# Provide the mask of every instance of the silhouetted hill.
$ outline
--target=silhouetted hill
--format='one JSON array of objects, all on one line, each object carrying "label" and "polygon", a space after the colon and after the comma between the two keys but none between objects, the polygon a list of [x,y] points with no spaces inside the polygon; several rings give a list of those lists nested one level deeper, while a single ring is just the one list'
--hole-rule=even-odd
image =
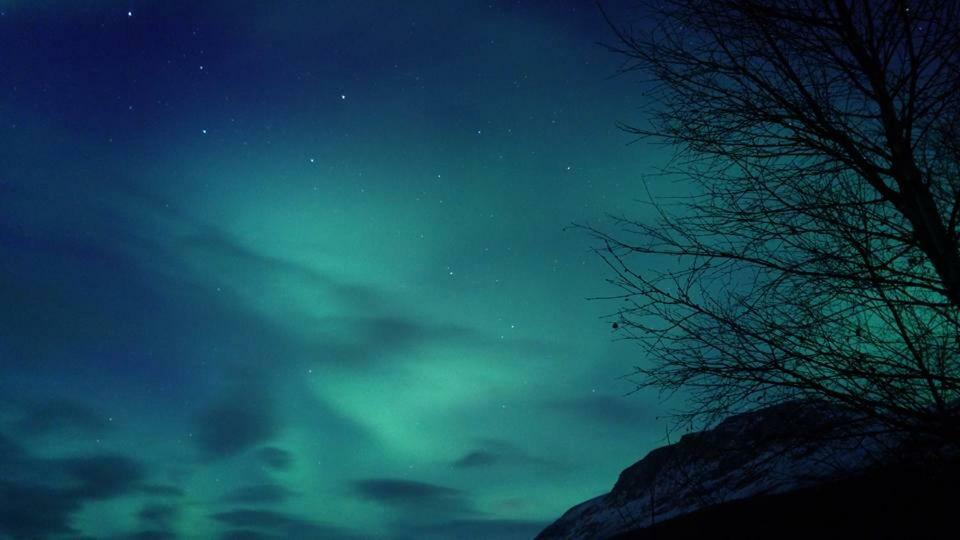
[{"label": "silhouetted hill", "polygon": [[780,494],[757,496],[717,505],[659,523],[651,527],[632,530],[612,537],[616,540],[671,540],[700,538],[719,539],[818,539],[841,538],[890,539],[951,539],[960,537],[958,525],[957,490],[960,479],[960,466],[931,468],[903,467],[876,470],[854,477]]},{"label": "silhouetted hill", "polygon": [[[623,471],[611,492],[575,506],[537,536],[537,540],[635,538],[804,538],[813,536],[892,537],[936,537],[935,532],[948,525],[946,507],[959,470],[952,466],[889,465],[890,449],[901,446],[899,439],[878,430],[872,435],[852,437],[836,427],[859,421],[845,411],[821,402],[794,402],[728,418],[713,429],[684,436],[679,442],[659,448]],[[867,422],[859,423],[857,433],[871,427]],[[802,443],[794,436],[797,432],[806,434]]]}]

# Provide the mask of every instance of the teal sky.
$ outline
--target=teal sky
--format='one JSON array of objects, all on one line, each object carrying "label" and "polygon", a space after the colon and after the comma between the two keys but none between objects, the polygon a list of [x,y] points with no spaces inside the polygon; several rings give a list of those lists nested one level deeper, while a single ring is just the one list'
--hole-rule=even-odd
[{"label": "teal sky", "polygon": [[0,538],[529,538],[573,504],[608,490],[621,470],[662,442],[664,408],[616,378],[641,361],[638,348],[616,341],[603,315],[616,307],[585,298],[610,292],[588,237],[564,228],[573,222],[602,224],[606,213],[642,213],[642,178],[665,160],[665,148],[635,143],[614,125],[621,120],[641,122],[642,88],[638,78],[612,78],[619,60],[595,44],[610,37],[592,1],[464,2],[9,1],[0,1],[0,364],[0,497],[13,502],[0,510]]}]

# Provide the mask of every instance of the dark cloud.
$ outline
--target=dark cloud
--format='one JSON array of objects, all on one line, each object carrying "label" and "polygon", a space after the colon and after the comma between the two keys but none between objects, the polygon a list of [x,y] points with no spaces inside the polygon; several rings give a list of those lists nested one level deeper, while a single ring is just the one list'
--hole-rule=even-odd
[{"label": "dark cloud", "polygon": [[266,466],[276,470],[286,470],[290,468],[293,462],[293,457],[291,453],[280,448],[274,447],[264,447],[257,452],[257,456]]},{"label": "dark cloud", "polygon": [[185,492],[180,488],[176,486],[160,484],[145,484],[139,487],[140,492],[149,495],[161,497],[181,497],[185,495]]},{"label": "dark cloud", "polygon": [[436,515],[468,515],[476,513],[471,502],[464,492],[451,488],[422,482],[398,479],[380,478],[355,481],[351,485],[354,494],[362,499],[373,501],[389,507],[403,510],[414,508],[418,511]]},{"label": "dark cloud", "polygon": [[263,393],[256,389],[239,389],[224,396],[210,407],[199,415],[196,422],[196,433],[194,438],[205,459],[218,459],[232,456],[269,440],[277,431],[277,425],[272,410],[272,405]]},{"label": "dark cloud", "polygon": [[466,454],[452,463],[456,468],[473,468],[490,466],[501,462],[503,456],[494,452],[483,450],[475,450]]},{"label": "dark cloud", "polygon": [[[394,315],[359,317],[345,316],[320,318],[314,324],[316,334],[305,344],[309,354],[317,363],[334,363],[362,368],[367,365],[389,361],[398,354],[411,351],[430,343],[449,341],[459,343],[479,338],[469,328]],[[388,306],[379,306],[379,310],[387,310]]]},{"label": "dark cloud", "polygon": [[226,502],[241,503],[263,504],[272,503],[280,503],[285,501],[296,493],[278,484],[257,484],[238,488],[229,492],[221,499]]},{"label": "dark cloud", "polygon": [[168,528],[176,519],[179,513],[179,507],[167,504],[148,504],[141,508],[137,515],[141,522],[149,526],[154,526],[162,528]]},{"label": "dark cloud", "polygon": [[561,464],[545,459],[532,456],[504,441],[489,439],[480,441],[480,448],[469,451],[461,457],[452,462],[452,466],[459,469],[479,469],[488,470],[493,467],[534,467],[542,469],[551,468],[562,468]]},{"label": "dark cloud", "polygon": [[0,465],[6,466],[11,464],[24,458],[26,454],[23,448],[11,438],[0,432]]},{"label": "dark cloud", "polygon": [[59,467],[76,481],[77,485],[69,491],[80,497],[86,499],[102,499],[114,497],[132,492],[137,490],[145,475],[143,466],[138,462],[124,456],[114,455],[99,456],[65,459],[54,461],[54,465]]},{"label": "dark cloud", "polygon": [[47,538],[53,535],[78,532],[70,526],[70,516],[81,507],[83,500],[61,489],[41,486],[0,481],[0,537],[7,535],[13,538]]},{"label": "dark cloud", "polygon": [[409,500],[414,499],[418,500],[455,497],[462,493],[458,490],[422,482],[396,479],[368,479],[354,482],[353,485],[355,492],[364,498],[381,502],[388,502],[396,500]]},{"label": "dark cloud", "polygon": [[281,529],[293,525],[298,525],[306,521],[286,513],[264,510],[244,509],[240,509],[213,514],[211,517],[215,520],[232,526],[241,527],[249,527],[269,529]]},{"label": "dark cloud", "polygon": [[487,520],[479,519],[477,520],[452,520],[448,522],[411,528],[407,531],[402,531],[401,534],[424,540],[461,538],[475,540],[527,540],[534,537],[550,523],[520,520],[499,520],[493,519]]},{"label": "dark cloud", "polygon": [[430,341],[434,341],[469,337],[473,335],[472,331],[463,327],[447,324],[428,324],[422,321],[407,318],[392,316],[349,319],[341,319],[335,322],[341,324],[346,323],[356,329],[360,342],[377,345],[382,351],[400,351]]},{"label": "dark cloud", "polygon": [[35,458],[6,436],[0,435],[0,470],[3,476],[0,487],[0,537],[25,538],[43,538],[77,532],[70,525],[72,515],[90,501],[113,498],[137,491],[144,476],[144,469],[138,462],[121,455],[103,455],[50,459]]},{"label": "dark cloud", "polygon": [[225,532],[219,538],[219,540],[282,540],[284,537],[276,535],[264,533],[246,529],[238,529]]},{"label": "dark cloud", "polygon": [[176,534],[170,531],[162,530],[144,530],[120,536],[117,540],[173,540],[177,538]]},{"label": "dark cloud", "polygon": [[14,427],[19,433],[29,436],[42,436],[50,434],[63,435],[98,435],[104,433],[110,426],[106,416],[95,411],[91,408],[78,402],[67,400],[52,400],[39,405],[28,407],[26,412],[16,423]]},{"label": "dark cloud", "polygon": [[223,524],[241,529],[226,533],[222,538],[238,539],[243,538],[257,539],[262,538],[275,538],[277,534],[284,538],[321,538],[333,540],[358,539],[359,537],[342,528],[308,520],[286,513],[263,510],[247,509],[238,509],[210,515],[211,518]]}]

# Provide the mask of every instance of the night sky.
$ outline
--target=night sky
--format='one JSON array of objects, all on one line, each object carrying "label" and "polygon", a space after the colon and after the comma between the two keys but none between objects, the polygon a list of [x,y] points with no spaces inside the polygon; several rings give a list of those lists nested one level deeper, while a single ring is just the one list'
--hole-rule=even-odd
[{"label": "night sky", "polygon": [[372,1],[0,0],[0,513],[0,538],[529,538],[571,506],[610,489],[620,471],[663,442],[663,407],[619,378],[642,360],[638,348],[617,338],[605,316],[617,306],[587,299],[610,292],[603,263],[589,250],[594,242],[570,223],[603,224],[606,213],[642,213],[643,177],[666,158],[667,148],[640,143],[616,128],[616,121],[642,122],[643,90],[639,77],[613,77],[620,60],[595,43],[611,37],[592,1]]}]

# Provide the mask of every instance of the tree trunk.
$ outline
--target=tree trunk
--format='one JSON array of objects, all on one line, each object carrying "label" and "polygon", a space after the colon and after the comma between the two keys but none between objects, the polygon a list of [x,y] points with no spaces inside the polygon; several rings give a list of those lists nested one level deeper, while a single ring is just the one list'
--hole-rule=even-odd
[{"label": "tree trunk", "polygon": [[900,185],[906,188],[901,191],[900,210],[912,225],[918,246],[929,258],[942,282],[949,301],[956,307],[960,308],[960,254],[957,249],[957,242],[942,220],[938,209],[929,188],[923,181],[920,173],[913,165],[908,165],[910,179]]}]

